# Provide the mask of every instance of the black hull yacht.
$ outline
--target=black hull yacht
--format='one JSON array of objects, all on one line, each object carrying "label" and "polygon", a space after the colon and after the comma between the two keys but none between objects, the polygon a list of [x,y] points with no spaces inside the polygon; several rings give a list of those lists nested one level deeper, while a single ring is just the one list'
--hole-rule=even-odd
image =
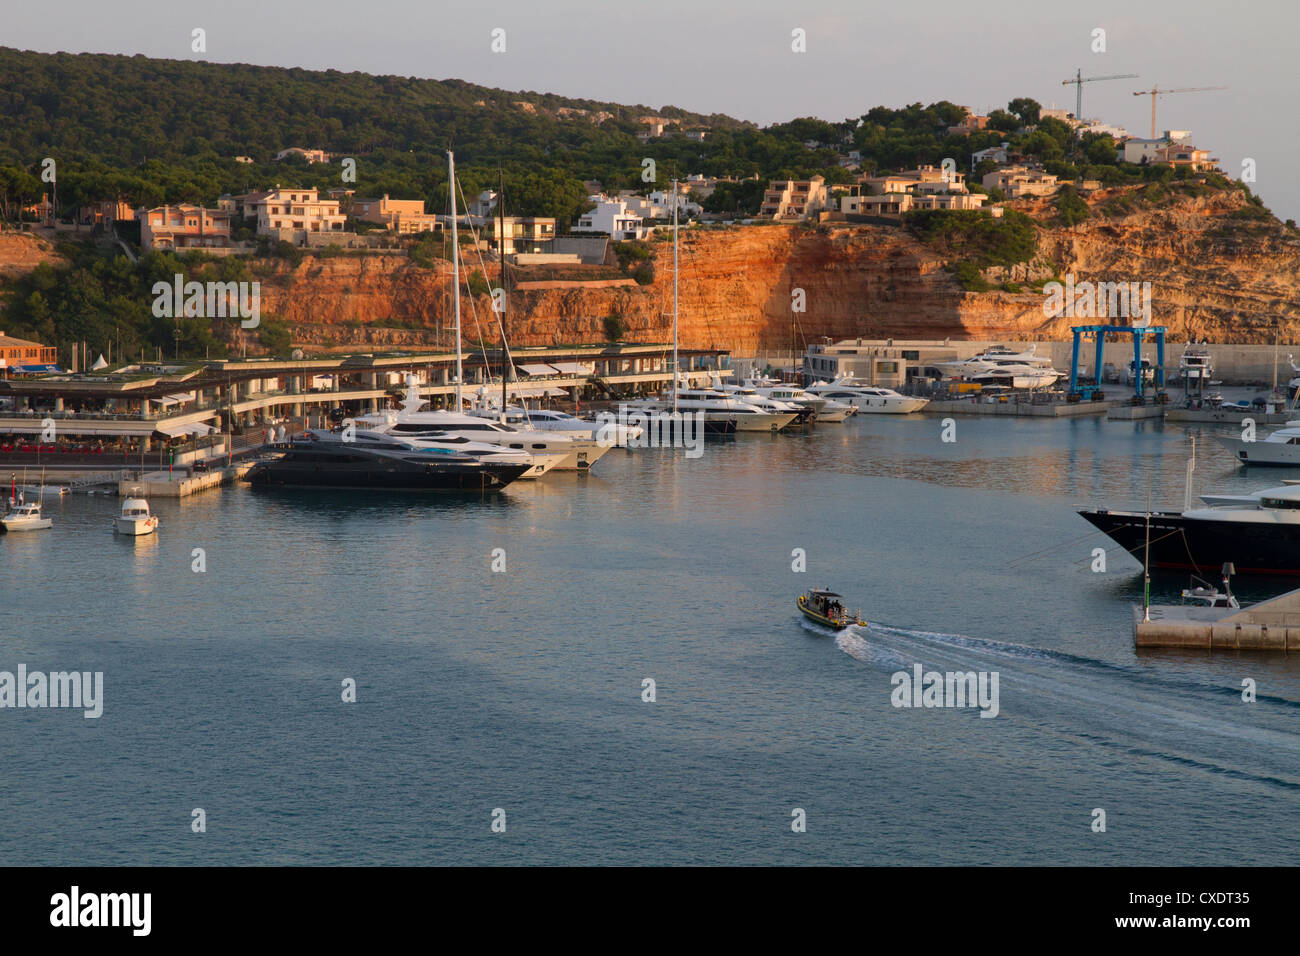
[{"label": "black hull yacht", "polygon": [[256,488],[307,488],[397,491],[451,491],[477,492],[501,490],[530,469],[531,463],[482,461],[474,457],[397,440],[364,443],[338,440],[324,441],[305,436],[272,448],[282,453],[276,458],[256,463],[243,478]]},{"label": "black hull yacht", "polygon": [[1078,513],[1141,562],[1149,551],[1149,566],[1203,573],[1232,563],[1238,574],[1279,575],[1300,575],[1300,486],[1283,486],[1244,496],[1225,496],[1207,499],[1221,502],[1220,506],[1186,510],[1182,512],[1156,511],[1082,510]]}]

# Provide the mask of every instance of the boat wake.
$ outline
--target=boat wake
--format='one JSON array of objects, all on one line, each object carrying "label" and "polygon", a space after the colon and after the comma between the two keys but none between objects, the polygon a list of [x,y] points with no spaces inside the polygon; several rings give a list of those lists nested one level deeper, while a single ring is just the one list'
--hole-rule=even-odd
[{"label": "boat wake", "polygon": [[[909,673],[918,662],[928,672],[998,672],[1000,687],[1000,719],[1017,723],[1052,737],[1300,791],[1300,701],[1259,693],[1254,704],[1242,701],[1241,686],[1180,674],[1153,674],[1148,667],[1110,662],[1043,648],[960,635],[869,624],[865,627],[850,627],[835,634],[835,645],[848,656],[881,671]],[[1242,674],[1249,677],[1251,665],[1245,664]]]}]

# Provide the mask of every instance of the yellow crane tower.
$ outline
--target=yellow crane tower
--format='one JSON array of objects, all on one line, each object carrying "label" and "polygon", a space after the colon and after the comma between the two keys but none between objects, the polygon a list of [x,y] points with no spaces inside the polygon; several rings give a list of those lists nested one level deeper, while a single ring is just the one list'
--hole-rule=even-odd
[{"label": "yellow crane tower", "polygon": [[1228,86],[1215,86],[1192,88],[1160,89],[1154,85],[1149,91],[1134,91],[1133,96],[1151,95],[1151,126],[1150,139],[1156,139],[1156,105],[1158,96],[1179,93],[1193,93],[1228,89]]}]

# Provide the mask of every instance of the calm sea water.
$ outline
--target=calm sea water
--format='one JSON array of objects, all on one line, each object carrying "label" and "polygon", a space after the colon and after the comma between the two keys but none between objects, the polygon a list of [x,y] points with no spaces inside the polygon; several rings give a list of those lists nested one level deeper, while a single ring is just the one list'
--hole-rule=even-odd
[{"label": "calm sea water", "polygon": [[[53,532],[0,536],[0,669],[104,671],[105,711],[97,721],[70,710],[0,710],[0,864],[838,863],[843,864],[1284,864],[1300,851],[1300,661],[1280,656],[1133,651],[1131,605],[1141,597],[1141,567],[1113,550],[1105,574],[1090,571],[1092,548],[1110,544],[1073,512],[1091,504],[1181,504],[1189,430],[1144,423],[957,419],[957,442],[941,443],[937,417],[862,418],[805,435],[720,440],[696,461],[666,450],[611,451],[590,475],[553,475],[489,499],[260,493],[236,486],[181,502],[155,501],[162,532],[137,542],[110,533],[116,498],[72,496],[51,505]],[[1000,715],[982,720],[976,710],[892,708],[890,675],[920,662],[927,670],[998,671]],[[874,623],[834,636],[802,623],[792,601],[809,584],[834,585]],[[1240,473],[1202,428],[1196,490],[1230,491],[1276,485],[1279,473]],[[1241,581],[1243,598],[1269,597],[1287,584]],[[1176,599],[1186,577],[1157,578],[1156,599]],[[806,551],[808,573],[791,572],[793,549]],[[343,679],[356,680],[358,702],[341,702]],[[1257,681],[1258,701],[1241,701],[1242,679]],[[1106,833],[1092,833],[1093,808],[1106,810]],[[793,809],[807,812],[807,832],[791,832]],[[193,809],[206,811],[207,832],[191,832]],[[491,832],[493,809],[506,811],[506,833]],[[205,549],[207,572],[192,571],[193,548]],[[490,570],[495,548],[505,549],[506,573]],[[643,679],[656,681],[657,701],[642,702]]]}]

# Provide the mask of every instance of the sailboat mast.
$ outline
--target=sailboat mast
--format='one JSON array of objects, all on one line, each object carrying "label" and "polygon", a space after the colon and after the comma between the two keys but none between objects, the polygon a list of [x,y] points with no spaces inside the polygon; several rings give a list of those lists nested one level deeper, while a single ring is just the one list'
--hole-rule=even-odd
[{"label": "sailboat mast", "polygon": [[462,398],[461,318],[460,313],[459,261],[454,154],[448,150],[449,186],[451,208],[453,275],[453,289],[456,365],[456,412],[460,413],[463,409]]},{"label": "sailboat mast", "polygon": [[672,383],[673,409],[674,414],[678,411],[678,270],[678,226],[677,179],[672,179],[673,221],[673,372]]},{"label": "sailboat mast", "polygon": [[500,227],[500,240],[499,244],[501,279],[503,293],[501,317],[502,329],[502,352],[501,356],[502,378],[501,421],[505,422],[507,413],[507,327],[508,291],[505,251],[504,183],[503,171],[499,169],[498,212]]}]

